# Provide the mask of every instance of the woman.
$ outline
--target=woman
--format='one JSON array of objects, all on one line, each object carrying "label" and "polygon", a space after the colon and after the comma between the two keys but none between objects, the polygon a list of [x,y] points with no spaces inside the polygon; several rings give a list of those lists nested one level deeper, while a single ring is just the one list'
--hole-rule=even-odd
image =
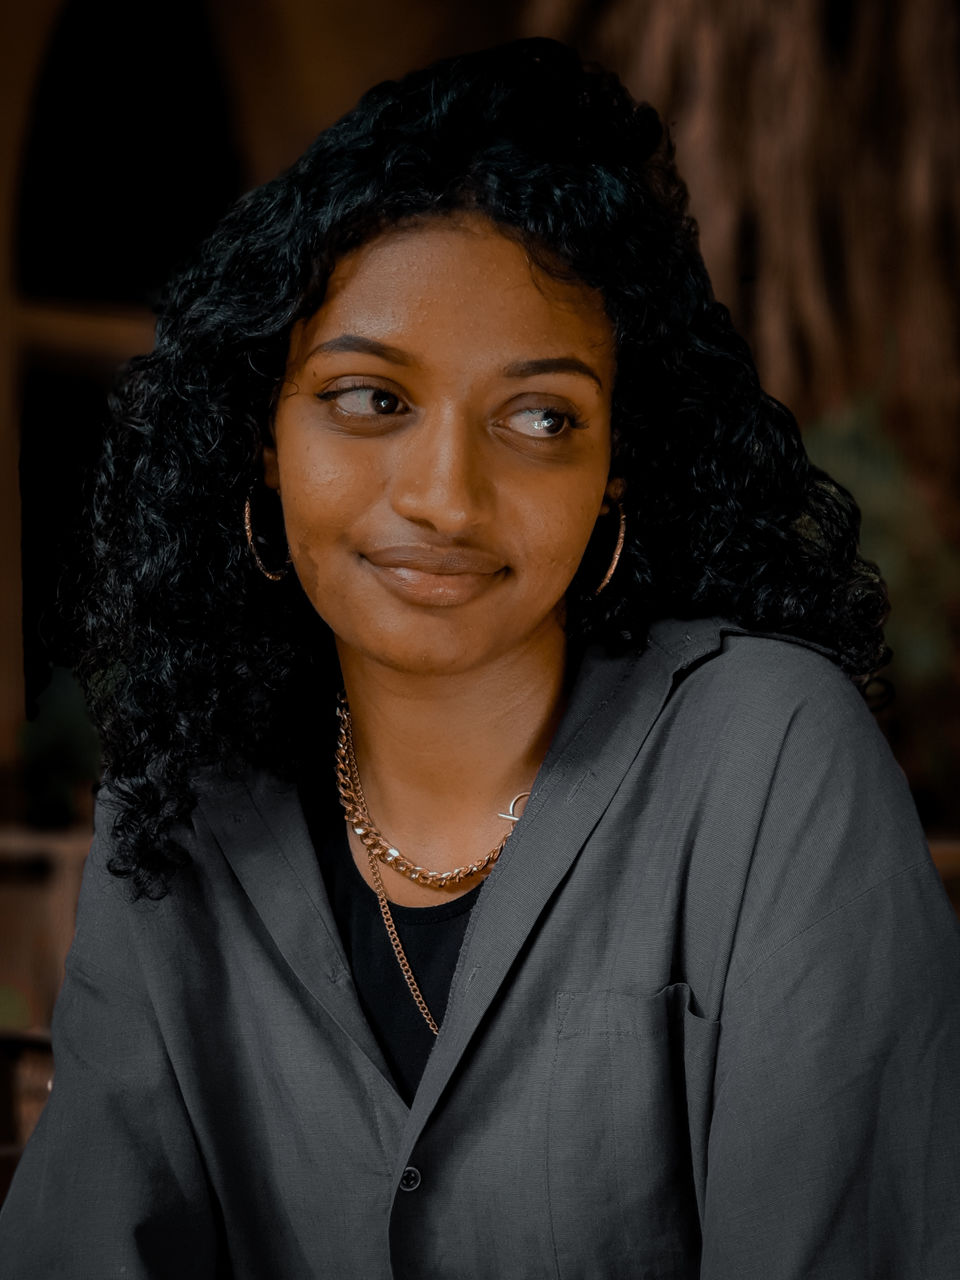
[{"label": "woman", "polygon": [[122,385],[97,491],[81,666],[108,762],[71,956],[55,1019],[56,1085],[4,1211],[4,1275],[106,1277],[708,1277],[712,1280],[954,1275],[960,1244],[956,1162],[960,1132],[957,932],[903,782],[858,690],[883,662],[884,586],[856,549],[858,514],[848,495],[808,463],[790,414],[761,391],[747,349],[712,296],[668,142],[654,112],[562,46],[538,39],[455,59],[372,90],[287,173],[240,202],[168,295],[154,353],[133,363]]}]

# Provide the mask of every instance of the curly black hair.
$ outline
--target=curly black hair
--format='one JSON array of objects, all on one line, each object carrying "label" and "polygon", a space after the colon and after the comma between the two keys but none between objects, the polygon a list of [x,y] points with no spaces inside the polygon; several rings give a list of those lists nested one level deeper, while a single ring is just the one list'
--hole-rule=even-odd
[{"label": "curly black hair", "polygon": [[488,216],[544,269],[600,290],[617,339],[612,474],[623,478],[627,539],[620,568],[602,596],[592,594],[610,547],[588,551],[567,595],[566,627],[574,642],[641,647],[655,617],[721,615],[750,628],[800,635],[830,648],[841,667],[862,684],[884,661],[885,588],[875,568],[858,555],[859,511],[849,494],[808,461],[792,414],[763,391],[748,348],[713,295],[667,132],[652,106],[636,103],[613,74],[582,63],[575,51],[551,40],[533,39],[451,58],[372,89],[283,175],[242,197],[168,291],[160,309],[155,349],[126,367],[112,401],[112,420],[90,505],[92,534],[78,604],[76,666],[97,726],[117,812],[111,870],[130,879],[134,895],[161,896],[186,855],[175,831],[190,816],[200,769],[260,767],[294,778],[309,748],[305,698],[329,709],[339,675],[332,639],[292,574],[273,584],[259,573],[246,547],[241,511],[253,485],[261,513],[271,499],[260,479],[260,461],[294,323],[319,308],[332,267],[342,255],[402,221],[468,209]]}]

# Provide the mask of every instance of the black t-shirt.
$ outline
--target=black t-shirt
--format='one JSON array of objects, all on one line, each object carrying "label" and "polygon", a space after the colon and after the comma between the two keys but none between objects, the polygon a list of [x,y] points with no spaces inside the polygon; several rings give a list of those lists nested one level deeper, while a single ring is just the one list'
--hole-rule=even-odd
[{"label": "black t-shirt", "polygon": [[[416,1004],[404,978],[385,927],[376,894],[360,874],[349,847],[346,824],[331,771],[329,787],[316,786],[317,772],[309,785],[301,780],[300,796],[328,895],[364,1013],[380,1045],[401,1095],[410,1105],[435,1038]],[[438,894],[437,906],[407,907],[391,903],[391,912],[404,950],[420,990],[436,1023],[442,1022],[452,978],[471,910],[483,885],[479,885],[461,897],[446,901]],[[404,850],[405,855],[416,861],[415,852]]]}]

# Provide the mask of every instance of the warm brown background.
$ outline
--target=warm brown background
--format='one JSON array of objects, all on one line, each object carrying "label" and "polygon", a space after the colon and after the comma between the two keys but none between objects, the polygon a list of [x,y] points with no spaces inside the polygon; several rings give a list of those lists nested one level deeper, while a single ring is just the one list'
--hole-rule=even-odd
[{"label": "warm brown background", "polygon": [[[54,584],[71,523],[79,515],[78,478],[98,447],[104,392],[116,363],[151,344],[150,301],[164,278],[241,190],[276,173],[371,83],[439,56],[525,34],[557,35],[618,70],[636,94],[654,102],[673,127],[715,287],[752,341],[766,386],[798,413],[812,455],[854,490],[864,510],[864,545],[881,563],[892,589],[895,701],[880,714],[946,873],[960,875],[960,657],[960,315],[960,24],[954,0],[536,0],[477,4],[443,0],[177,0],[133,5],[127,0],[34,0],[0,13],[0,614],[0,1029],[45,1028],[57,986],[87,834],[96,750],[73,685],[56,665]],[[10,1034],[7,1057],[30,1065],[39,1043]],[[0,1122],[0,1144],[22,1138],[23,1118]]]}]

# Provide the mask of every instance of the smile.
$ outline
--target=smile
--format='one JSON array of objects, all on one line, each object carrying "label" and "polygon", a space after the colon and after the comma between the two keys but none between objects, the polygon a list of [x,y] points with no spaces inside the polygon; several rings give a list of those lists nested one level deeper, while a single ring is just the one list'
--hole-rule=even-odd
[{"label": "smile", "polygon": [[387,589],[400,598],[414,603],[436,607],[452,607],[472,601],[500,582],[507,572],[507,568],[499,558],[479,549],[454,547],[437,548],[425,545],[387,547],[366,552],[362,557]]}]

